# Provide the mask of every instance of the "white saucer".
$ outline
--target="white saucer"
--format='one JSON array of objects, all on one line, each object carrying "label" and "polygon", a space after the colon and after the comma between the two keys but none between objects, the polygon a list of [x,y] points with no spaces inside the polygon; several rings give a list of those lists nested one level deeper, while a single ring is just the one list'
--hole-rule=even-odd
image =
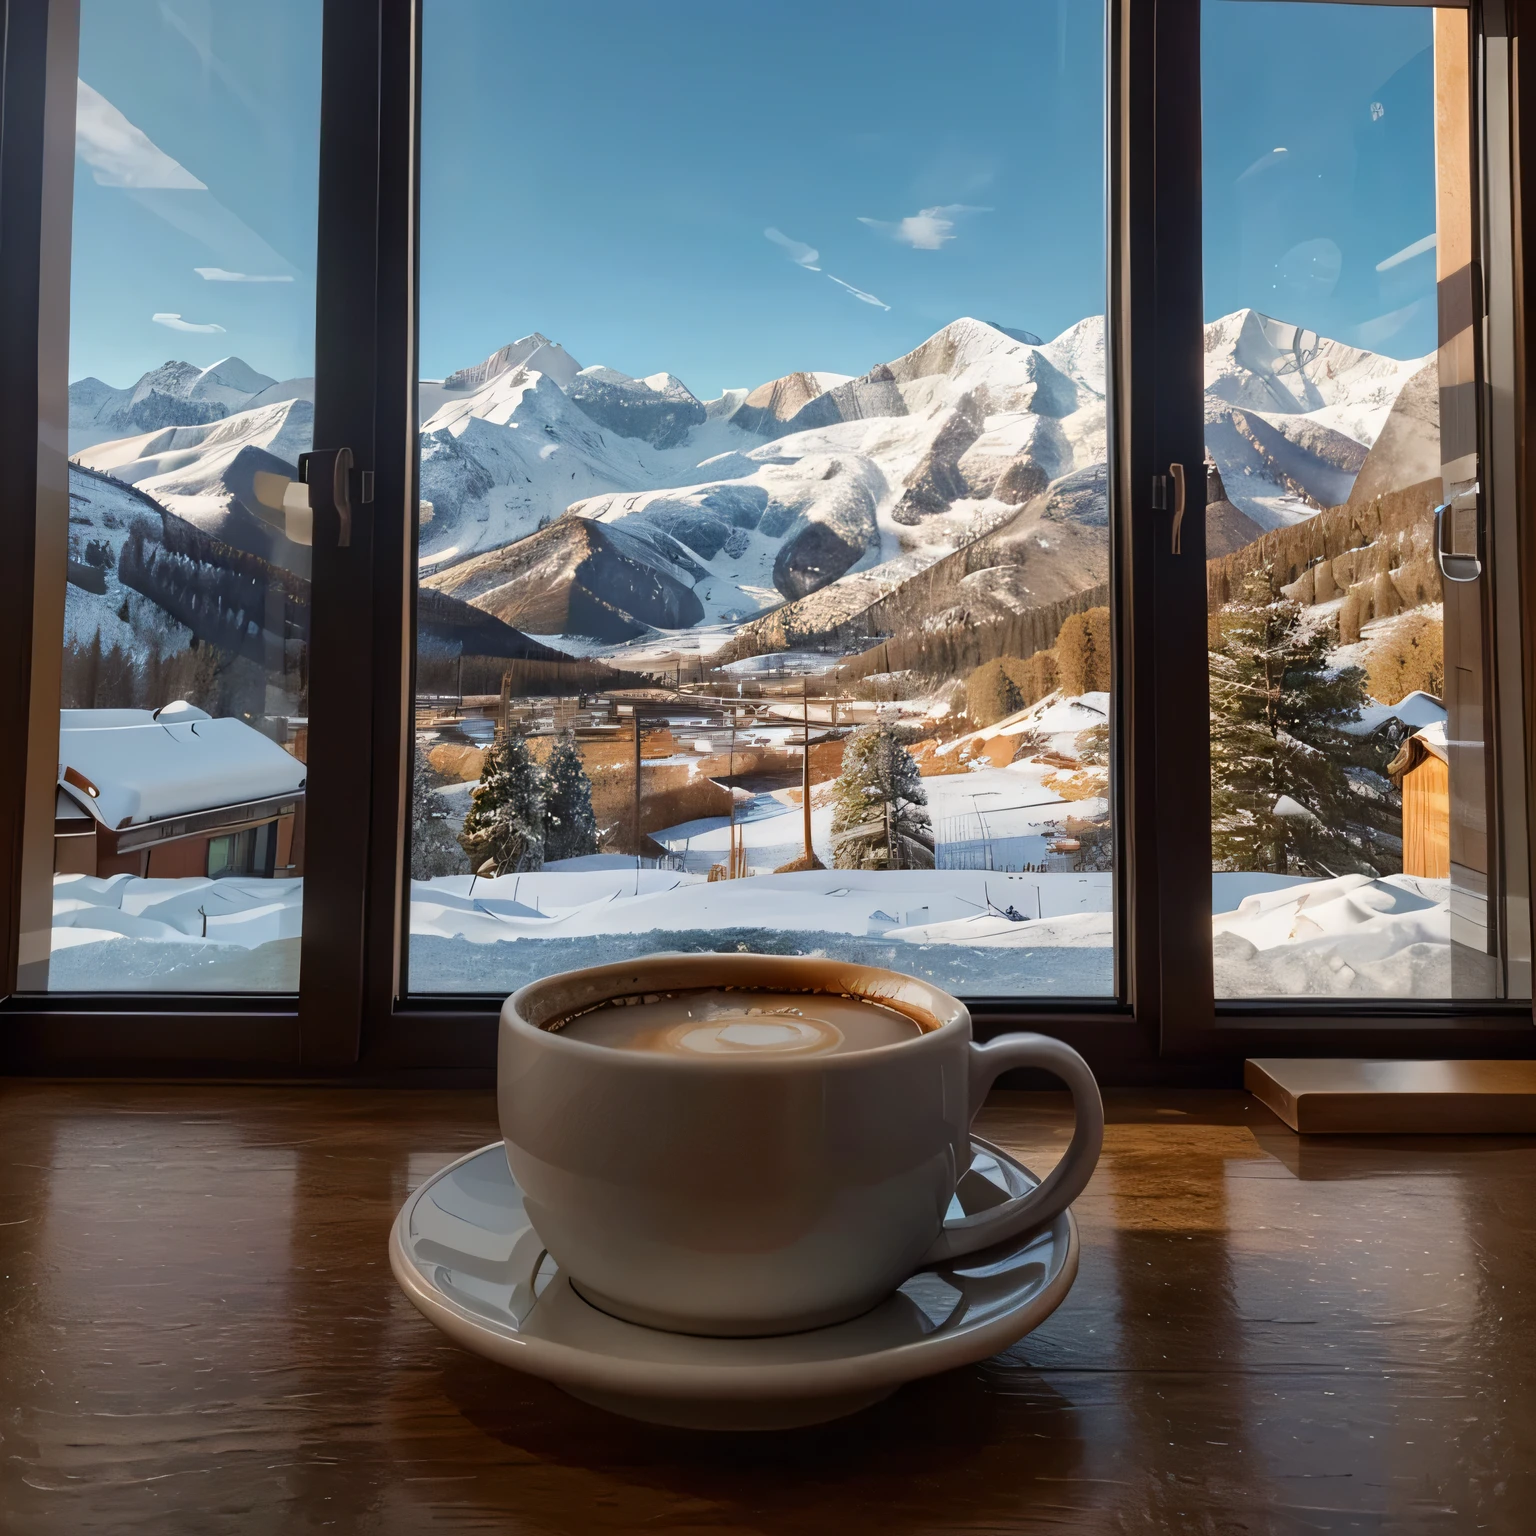
[{"label": "white saucer", "polygon": [[[402,1289],[424,1316],[462,1346],[512,1368],[549,1380],[576,1397],[628,1417],[683,1427],[726,1429],[784,1428],[832,1420],[885,1398],[905,1382],[985,1359],[1017,1341],[1055,1311],[1076,1278],[1079,1250],[1076,1226],[1069,1211],[1035,1232],[947,1269],[918,1273],[875,1310],[842,1324],[795,1334],[749,1339],[703,1337],[653,1330],[619,1320],[585,1303],[547,1254],[527,1220],[500,1141],[451,1164],[415,1190],[397,1215],[390,1241],[390,1264]],[[1039,1181],[1001,1149],[973,1137],[974,1161],[949,1214],[971,1213],[1032,1188]]]}]

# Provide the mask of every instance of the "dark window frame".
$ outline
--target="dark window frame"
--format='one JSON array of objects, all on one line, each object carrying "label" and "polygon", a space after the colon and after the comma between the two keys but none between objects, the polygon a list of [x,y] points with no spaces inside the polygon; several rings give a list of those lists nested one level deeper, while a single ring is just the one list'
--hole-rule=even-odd
[{"label": "dark window frame", "polygon": [[[406,854],[414,657],[415,435],[419,21],[417,0],[325,0],[316,369],[336,382],[316,408],[316,445],[348,444],[376,472],[376,502],[349,559],[316,571],[331,598],[317,602],[311,689],[333,698],[340,729],[312,731],[305,916],[299,997],[23,994],[16,992],[25,782],[48,709],[0,767],[0,1071],[304,1078],[447,1083],[485,1081],[494,1068],[499,997],[408,997],[403,989],[408,917]],[[1247,1054],[1531,1055],[1536,1049],[1530,1006],[1215,1004],[1211,977],[1208,742],[1204,690],[1188,687],[1188,658],[1204,654],[1203,476],[1191,476],[1184,557],[1167,552],[1166,519],[1142,492],[1169,462],[1202,463],[1199,0],[1108,0],[1106,38],[1113,537],[1117,999],[970,998],[979,1036],[1025,1027],[1068,1039],[1109,1083],[1235,1083]],[[44,175],[46,40],[78,0],[7,0],[0,175],[6,198],[0,236],[0,377],[17,409],[1,426],[0,505],[17,508],[16,559],[0,572],[0,715],[29,718],[38,485],[50,471],[25,423],[32,403],[60,389],[35,366],[48,321],[47,179]],[[1533,413],[1524,340],[1531,288],[1521,258],[1529,198],[1515,197],[1512,216],[1516,410],[1527,429],[1516,446],[1523,505]],[[1526,539],[1521,553],[1526,769],[1533,762],[1536,554]],[[1473,9],[1474,26],[1502,36],[1531,11],[1530,0]],[[1516,113],[1508,163],[1536,165],[1536,112]],[[1512,51],[1510,92],[1536,76]]]}]

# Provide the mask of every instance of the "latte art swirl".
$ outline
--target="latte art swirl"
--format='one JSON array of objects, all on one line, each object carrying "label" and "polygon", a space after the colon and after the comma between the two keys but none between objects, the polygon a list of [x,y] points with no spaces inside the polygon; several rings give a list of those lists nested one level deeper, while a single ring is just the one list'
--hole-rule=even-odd
[{"label": "latte art swirl", "polygon": [[843,1032],[826,1020],[801,1014],[796,1010],[768,1010],[751,1008],[737,1011],[722,1009],[707,1022],[675,1024],[667,1033],[670,1048],[703,1055],[780,1054],[831,1051],[844,1041]]},{"label": "latte art swirl", "polygon": [[567,1037],[610,1048],[690,1058],[731,1059],[840,1054],[871,1049],[917,1038],[923,1032],[916,1022],[892,1009],[852,998],[775,993],[713,992],[636,1001],[618,1000],[576,1017],[557,1028]]}]

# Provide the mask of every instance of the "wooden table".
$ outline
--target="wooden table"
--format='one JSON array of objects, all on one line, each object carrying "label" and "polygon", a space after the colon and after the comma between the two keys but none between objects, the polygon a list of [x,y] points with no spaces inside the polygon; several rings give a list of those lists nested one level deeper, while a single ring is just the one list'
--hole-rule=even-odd
[{"label": "wooden table", "polygon": [[[1110,1095],[1106,1157],[1078,1211],[1084,1250],[1076,1289],[1042,1330],[986,1365],[913,1386],[855,1420],[766,1437],[704,1436],[622,1422],[451,1347],[403,1300],[387,1269],[385,1234],[407,1190],[452,1157],[495,1138],[494,1104],[485,1094],[0,1083],[0,1530],[11,1536],[51,1533],[567,1532],[816,1533],[1188,1532],[1216,1536],[1301,1532],[1528,1533],[1536,1527],[1536,1140],[1497,1138],[1300,1141],[1241,1093]],[[1066,1142],[1065,1102],[1052,1095],[998,1095],[980,1126],[1041,1170]]]}]

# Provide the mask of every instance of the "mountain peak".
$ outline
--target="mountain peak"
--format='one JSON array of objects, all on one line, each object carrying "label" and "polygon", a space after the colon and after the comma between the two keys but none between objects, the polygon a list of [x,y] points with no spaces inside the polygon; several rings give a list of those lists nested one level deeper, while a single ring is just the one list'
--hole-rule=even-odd
[{"label": "mountain peak", "polygon": [[982,322],[1014,340],[1030,345],[1037,346],[1043,345],[1043,339],[1034,333],[1027,330],[1007,326],[995,321]]},{"label": "mountain peak", "polygon": [[704,407],[682,382],[666,372],[638,380],[600,364],[579,371],[565,386],[567,397],[597,424],[622,436],[645,439],[660,448],[678,446],[691,428],[707,419]]},{"label": "mountain peak", "polygon": [[257,371],[237,356],[230,355],[200,371],[198,385],[220,385],[247,395],[254,395],[274,385],[276,380]]},{"label": "mountain peak", "polygon": [[442,381],[442,389],[453,392],[476,392],[501,374],[520,366],[542,373],[564,388],[580,370],[581,365],[556,342],[536,331],[498,349],[482,362],[451,374]]},{"label": "mountain peak", "polygon": [[990,324],[967,316],[950,322],[911,351],[888,365],[892,375],[899,383],[939,375],[955,377],[976,365],[994,358],[1028,358],[1032,353],[1027,346]]}]

